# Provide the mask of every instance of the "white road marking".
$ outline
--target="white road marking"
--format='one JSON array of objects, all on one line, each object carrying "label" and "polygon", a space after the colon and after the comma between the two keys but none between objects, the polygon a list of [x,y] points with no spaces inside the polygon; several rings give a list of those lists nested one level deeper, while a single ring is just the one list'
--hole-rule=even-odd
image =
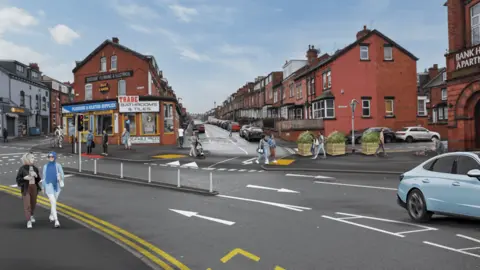
[{"label": "white road marking", "polygon": [[237,158],[239,157],[235,157],[233,158],[232,158],[224,160],[221,161],[211,165],[207,168],[210,168],[216,166],[216,165],[224,163]]},{"label": "white road marking", "polygon": [[12,185],[9,186],[15,188],[19,186],[16,184],[14,184]]},{"label": "white road marking", "polygon": [[238,169],[230,169],[227,171],[231,172],[232,171],[236,171]]},{"label": "white road marking", "polygon": [[15,161],[15,159],[8,159],[8,161]]},{"label": "white road marking", "polygon": [[450,247],[442,245],[427,241],[423,241],[423,243],[429,245],[444,249],[455,252],[460,253],[466,255],[472,256],[473,257],[480,258],[480,255],[467,252],[463,250],[459,249],[457,249]]},{"label": "white road marking", "polygon": [[[21,155],[25,153],[8,153],[6,154],[0,154],[0,156],[5,156],[16,155]],[[4,158],[6,157],[2,157]]]},{"label": "white road marking", "polygon": [[194,168],[198,169],[198,164],[197,166],[196,162],[191,162],[186,164],[185,164],[180,167],[183,168]]},{"label": "white road marking", "polygon": [[250,170],[247,172],[256,172],[256,170]]},{"label": "white road marking", "polygon": [[216,168],[205,167],[203,168],[201,169],[203,170],[215,170]]},{"label": "white road marking", "polygon": [[170,210],[184,216],[189,217],[195,217],[211,221],[219,223],[230,226],[235,224],[235,222],[229,221],[211,217],[200,215],[196,212],[180,210],[172,209],[168,209]]},{"label": "white road marking", "polygon": [[248,170],[245,169],[244,169],[237,170],[240,172],[244,172]]},{"label": "white road marking", "polygon": [[322,217],[340,222],[341,222],[352,225],[379,232],[395,236],[399,237],[403,237],[405,236],[395,233],[394,233],[384,230],[369,226],[352,222],[349,221],[324,215],[322,215]]},{"label": "white road marking", "polygon": [[333,185],[342,186],[353,187],[362,188],[373,189],[386,190],[397,191],[397,189],[396,188],[382,187],[375,186],[363,185],[349,184],[334,182],[336,183],[328,182],[316,181],[313,183],[320,184]]},{"label": "white road marking", "polygon": [[221,168],[216,170],[220,171],[224,171],[228,169],[225,168]]},{"label": "white road marking", "polygon": [[307,178],[324,179],[334,179],[334,177],[318,175],[317,176],[313,175],[309,175],[295,174],[287,174],[284,176],[293,177],[302,177]]},{"label": "white road marking", "polygon": [[248,152],[233,141],[234,140],[229,139],[230,142],[236,146],[241,150],[247,155],[248,155]]},{"label": "white road marking", "polygon": [[231,196],[223,195],[217,195],[215,196],[225,198],[239,200],[243,201],[254,202],[269,205],[287,209],[289,210],[301,212],[305,210],[312,210],[311,208],[299,206],[285,204],[258,200],[245,198]]},{"label": "white road marking", "polygon": [[72,177],[74,175],[70,174],[66,174],[65,176],[64,174],[64,178]]},{"label": "white road marking", "polygon": [[247,165],[252,164],[255,159],[256,159],[258,158],[254,157],[253,158],[246,160],[242,162],[243,165]]},{"label": "white road marking", "polygon": [[291,190],[283,188],[278,189],[276,188],[267,187],[254,185],[248,185],[245,187],[250,188],[254,188],[258,189],[271,190],[283,193],[300,193],[297,191]]},{"label": "white road marking", "polygon": [[180,162],[179,161],[175,161],[173,162],[168,163],[165,165],[172,166],[180,166]]},{"label": "white road marking", "polygon": [[457,234],[456,236],[472,241],[478,243],[480,243],[480,240],[472,237],[466,236],[461,234]]}]

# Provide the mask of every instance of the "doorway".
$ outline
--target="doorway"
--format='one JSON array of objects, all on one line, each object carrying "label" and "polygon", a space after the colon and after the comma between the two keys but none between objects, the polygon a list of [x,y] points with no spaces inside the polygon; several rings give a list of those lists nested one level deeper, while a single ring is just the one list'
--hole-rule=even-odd
[{"label": "doorway", "polygon": [[474,120],[475,122],[475,137],[476,147],[474,148],[480,148],[480,102],[479,100],[475,106]]}]

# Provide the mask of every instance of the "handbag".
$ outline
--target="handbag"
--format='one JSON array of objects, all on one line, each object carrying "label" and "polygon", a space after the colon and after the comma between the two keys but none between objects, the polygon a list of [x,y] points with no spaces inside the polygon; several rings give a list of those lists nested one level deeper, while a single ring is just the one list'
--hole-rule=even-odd
[{"label": "handbag", "polygon": [[58,164],[56,164],[57,175],[57,179],[61,188],[65,187],[64,186],[64,182],[62,176],[59,171],[58,168]]}]

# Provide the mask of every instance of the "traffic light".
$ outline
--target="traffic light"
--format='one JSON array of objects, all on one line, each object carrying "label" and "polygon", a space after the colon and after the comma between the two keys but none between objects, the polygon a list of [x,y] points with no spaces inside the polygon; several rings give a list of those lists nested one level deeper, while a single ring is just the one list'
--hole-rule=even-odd
[{"label": "traffic light", "polygon": [[84,115],[79,115],[78,118],[78,131],[83,131],[84,127]]}]

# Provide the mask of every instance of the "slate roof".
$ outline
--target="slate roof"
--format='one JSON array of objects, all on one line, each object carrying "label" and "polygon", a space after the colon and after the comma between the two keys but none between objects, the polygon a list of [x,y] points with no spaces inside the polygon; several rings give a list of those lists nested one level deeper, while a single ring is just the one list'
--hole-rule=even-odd
[{"label": "slate roof", "polygon": [[[19,76],[15,73],[5,68],[0,65],[0,71],[6,74],[10,77],[12,77],[16,79],[16,80],[20,80],[33,85],[44,88],[44,89],[48,89],[48,86],[41,82],[34,81],[29,79],[28,78]],[[13,59],[12,61],[14,61]]]},{"label": "slate roof", "polygon": [[440,86],[445,84],[445,82],[443,79],[443,73],[447,72],[446,71],[446,68],[441,68],[439,71],[439,73],[423,86],[423,89],[428,89],[434,87]]}]

